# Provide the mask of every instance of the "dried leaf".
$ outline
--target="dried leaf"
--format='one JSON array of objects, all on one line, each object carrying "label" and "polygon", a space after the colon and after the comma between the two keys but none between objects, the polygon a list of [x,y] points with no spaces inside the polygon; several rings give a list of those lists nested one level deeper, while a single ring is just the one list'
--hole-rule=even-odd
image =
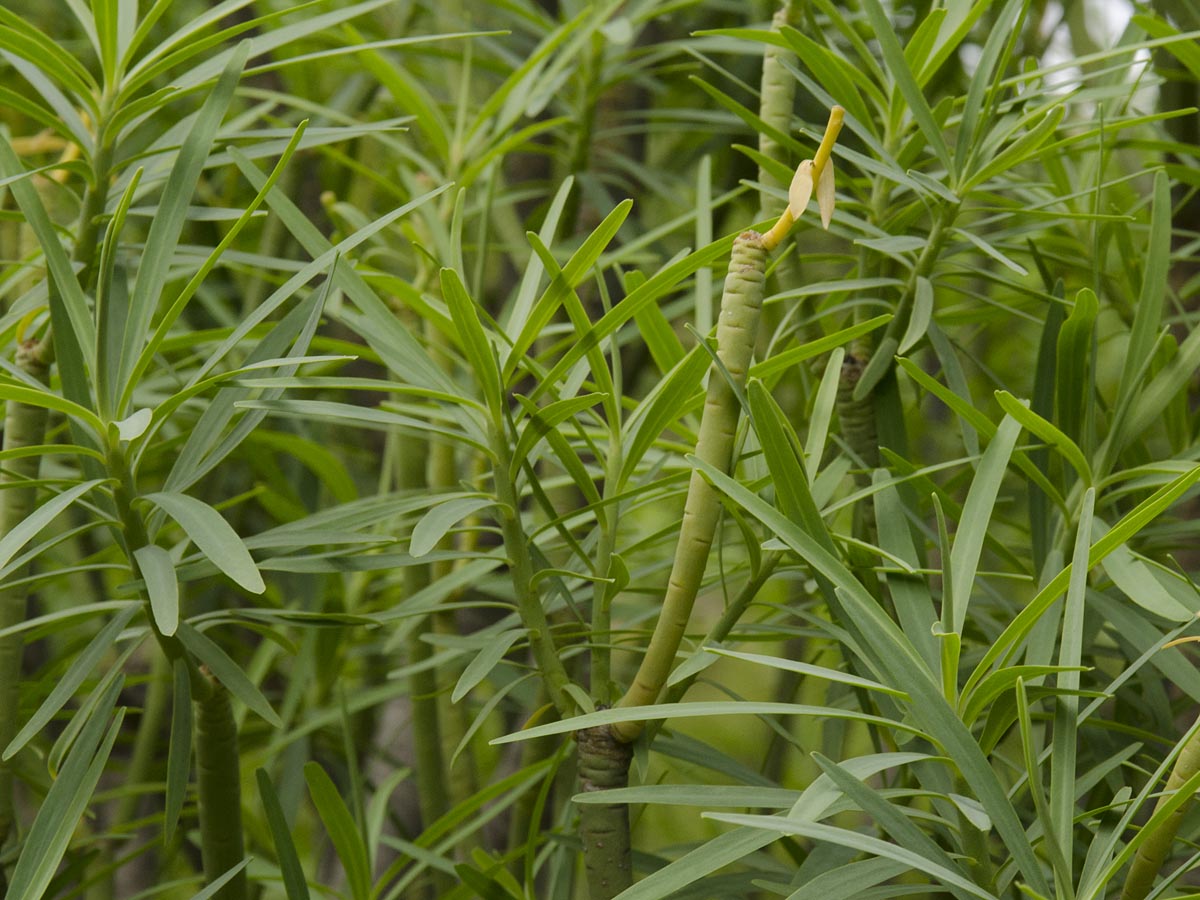
[{"label": "dried leaf", "polygon": [[807,207],[813,191],[812,171],[812,159],[801,162],[797,169],[789,188],[789,209],[794,219],[799,219]]},{"label": "dried leaf", "polygon": [[831,221],[835,204],[835,181],[833,160],[829,158],[820,173],[817,186],[817,198],[823,228],[827,230]]}]

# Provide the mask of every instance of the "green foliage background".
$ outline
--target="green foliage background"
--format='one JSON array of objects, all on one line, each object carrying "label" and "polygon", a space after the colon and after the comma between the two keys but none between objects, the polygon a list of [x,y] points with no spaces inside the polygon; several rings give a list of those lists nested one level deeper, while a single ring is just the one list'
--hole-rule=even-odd
[{"label": "green foliage background", "polygon": [[[1193,0],[1141,4],[1109,35],[1100,0],[622,2],[15,0],[0,8],[0,397],[6,406],[0,477],[0,871],[6,897],[654,898],[667,897],[1182,897],[1197,888],[1200,679],[1188,644],[1196,614],[1197,365],[1199,8]],[[776,221],[796,165],[813,154],[834,103],[848,115],[834,155],[838,208],[826,233],[812,207],[772,257],[751,379],[732,393],[741,411],[735,465],[727,473],[695,457],[706,380],[727,378],[711,340],[734,236]],[[695,469],[718,491],[723,511],[704,587],[658,704],[616,709],[647,646],[675,551],[686,484]],[[574,731],[646,721],[612,790],[579,792]],[[607,877],[581,808],[632,822],[632,884]]]}]

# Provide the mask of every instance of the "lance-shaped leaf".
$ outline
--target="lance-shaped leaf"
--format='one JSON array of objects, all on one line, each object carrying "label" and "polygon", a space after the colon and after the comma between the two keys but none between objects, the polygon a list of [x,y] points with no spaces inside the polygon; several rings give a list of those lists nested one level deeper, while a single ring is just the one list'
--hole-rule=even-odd
[{"label": "lance-shaped leaf", "polygon": [[812,195],[813,189],[812,169],[813,161],[811,159],[802,161],[797,168],[789,187],[789,201],[788,208],[794,219],[799,219],[807,207]]},{"label": "lance-shaped leaf", "polygon": [[816,190],[819,210],[823,229],[828,230],[833,214],[835,202],[835,179],[834,168],[831,158],[822,168],[818,174]]},{"label": "lance-shaped leaf", "polygon": [[265,590],[265,585],[251,556],[239,536],[217,511],[204,502],[181,493],[171,492],[155,492],[142,497],[157,506],[176,521],[201,552],[220,570],[240,586],[252,593],[259,594]]}]

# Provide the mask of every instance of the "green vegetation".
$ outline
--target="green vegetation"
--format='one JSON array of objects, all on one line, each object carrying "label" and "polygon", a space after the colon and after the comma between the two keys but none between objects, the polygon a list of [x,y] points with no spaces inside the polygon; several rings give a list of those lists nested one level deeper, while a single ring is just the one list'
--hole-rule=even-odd
[{"label": "green vegetation", "polygon": [[685,0],[310,0],[15,0],[0,8],[0,714],[0,893],[7,898],[644,900],[711,897],[1152,900],[1200,892],[1200,674],[1197,670],[1200,299],[1200,9],[1193,0],[1143,4],[1114,25],[1103,0],[761,0],[744,4]]}]

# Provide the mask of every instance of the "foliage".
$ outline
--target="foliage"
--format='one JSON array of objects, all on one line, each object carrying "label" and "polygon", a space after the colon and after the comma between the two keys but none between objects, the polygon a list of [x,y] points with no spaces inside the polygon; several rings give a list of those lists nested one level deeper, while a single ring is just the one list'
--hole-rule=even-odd
[{"label": "foliage", "polygon": [[[0,10],[0,397],[7,406],[0,479],[0,870],[7,897],[515,898],[808,897],[1146,898],[1187,895],[1200,819],[1189,798],[1200,785],[1200,678],[1190,658],[1200,564],[1192,550],[1198,465],[1197,180],[1195,3],[1143,8],[1104,41],[1087,28],[1098,0],[723,3],[688,0],[181,2],[14,2]],[[700,596],[668,604],[684,637],[651,644],[672,564],[701,583]],[[762,293],[762,323],[743,327],[748,370],[726,337],[744,275]],[[711,552],[679,524],[690,480],[715,533]],[[798,222],[779,246],[741,232],[769,229],[790,201]],[[838,104],[846,125],[831,158],[820,127]],[[628,690],[645,655],[658,679]],[[734,253],[723,314],[716,282]]]}]

